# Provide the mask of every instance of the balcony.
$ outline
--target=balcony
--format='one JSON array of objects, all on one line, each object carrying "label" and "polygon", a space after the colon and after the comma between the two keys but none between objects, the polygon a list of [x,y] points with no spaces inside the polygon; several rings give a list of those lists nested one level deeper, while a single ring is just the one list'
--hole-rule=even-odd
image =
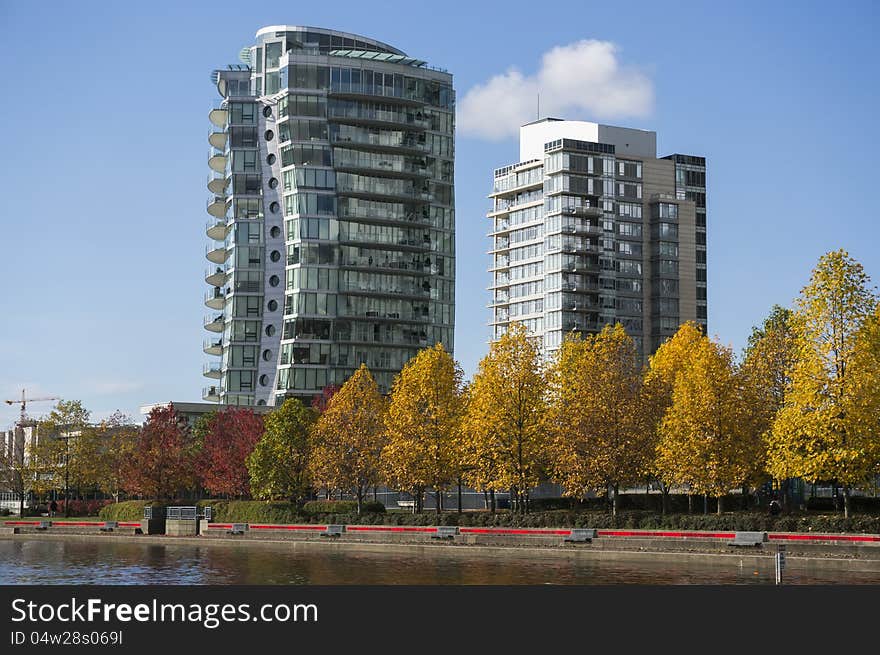
[{"label": "balcony", "polygon": [[562,226],[561,229],[562,233],[574,235],[600,235],[603,233],[603,229],[598,225],[586,223],[584,224],[567,224]]},{"label": "balcony", "polygon": [[216,287],[223,286],[226,282],[229,276],[228,272],[221,267],[217,267],[215,268],[208,268],[205,273],[205,281],[210,285]]},{"label": "balcony", "polygon": [[[206,245],[206,258],[213,263],[218,264],[223,264],[229,256],[229,250],[227,250],[224,242],[223,244],[211,245]],[[217,287],[221,285],[213,285]]]},{"label": "balcony", "polygon": [[228,134],[225,132],[213,132],[208,136],[208,141],[210,145],[219,150],[224,150],[226,146],[228,139]]},{"label": "balcony", "polygon": [[205,317],[204,322],[204,326],[206,330],[219,333],[223,331],[224,327],[224,315],[222,314],[213,315]]},{"label": "balcony", "polygon": [[223,343],[221,339],[207,339],[203,341],[203,350],[206,354],[211,355],[218,356],[222,355]]},{"label": "balcony", "polygon": [[227,199],[223,196],[213,196],[207,200],[206,207],[208,213],[216,218],[221,219],[226,217],[227,207]]},{"label": "balcony", "polygon": [[221,365],[218,363],[206,363],[203,367],[203,375],[206,377],[216,379],[220,379],[222,375]]},{"label": "balcony", "polygon": [[203,389],[202,396],[203,400],[210,402],[220,402],[220,397],[223,392],[222,387],[216,386],[211,386],[209,387],[204,387]]},{"label": "balcony", "polygon": [[217,127],[225,128],[228,122],[229,114],[227,109],[219,107],[214,107],[209,113],[208,117],[210,122]]},{"label": "balcony", "polygon": [[229,178],[222,174],[217,174],[215,173],[208,176],[207,186],[209,191],[216,196],[225,196],[227,193],[227,189],[229,182]]},{"label": "balcony", "polygon": [[220,287],[217,287],[205,293],[204,301],[206,306],[212,309],[222,310],[225,304],[226,300],[225,294]]},{"label": "balcony", "polygon": [[430,126],[429,121],[422,118],[420,112],[386,110],[370,108],[362,105],[356,106],[328,106],[328,117],[329,121],[376,127],[394,127],[427,130]]},{"label": "balcony", "polygon": [[221,152],[215,150],[208,162],[209,167],[214,171],[221,174],[225,173],[227,162],[227,156]]},{"label": "balcony", "polygon": [[224,221],[209,220],[206,224],[205,229],[208,237],[216,241],[225,241],[231,227]]},{"label": "balcony", "polygon": [[597,217],[602,215],[603,211],[601,207],[591,205],[581,204],[579,205],[568,206],[562,208],[561,213],[564,215],[584,216]]}]

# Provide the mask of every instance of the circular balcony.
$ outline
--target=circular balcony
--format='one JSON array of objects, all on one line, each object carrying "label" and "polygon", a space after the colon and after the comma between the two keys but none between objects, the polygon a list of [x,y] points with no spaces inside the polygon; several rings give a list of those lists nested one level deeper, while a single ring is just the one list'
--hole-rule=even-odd
[{"label": "circular balcony", "polygon": [[220,150],[224,150],[226,146],[228,139],[228,134],[225,132],[214,132],[209,135],[208,140],[209,144],[216,148]]},{"label": "circular balcony", "polygon": [[224,327],[224,315],[221,314],[205,317],[204,322],[204,326],[206,330],[219,333],[223,331]]},{"label": "circular balcony", "polygon": [[219,287],[225,284],[229,275],[224,269],[220,267],[206,269],[205,280],[210,286]]},{"label": "circular balcony", "polygon": [[213,155],[209,158],[208,163],[209,167],[214,171],[220,173],[225,173],[226,166],[227,162],[227,156],[223,154],[218,153]]},{"label": "circular balcony", "polygon": [[[225,244],[211,245],[206,246],[206,258],[213,263],[218,264],[223,264],[229,256],[229,251],[226,249]],[[217,287],[221,285],[213,285]]]},{"label": "circular balcony", "polygon": [[214,379],[220,379],[222,375],[221,366],[219,363],[206,363],[203,367],[203,376]]},{"label": "circular balcony", "polygon": [[217,221],[211,220],[206,223],[206,235],[210,238],[216,241],[225,241],[227,235],[231,227],[224,221]]},{"label": "circular balcony", "polygon": [[223,348],[223,344],[221,339],[208,339],[203,342],[203,350],[206,354],[211,355],[218,356],[222,355]]},{"label": "circular balcony", "polygon": [[223,391],[221,387],[217,386],[211,386],[203,388],[202,396],[203,400],[210,402],[220,402],[220,396]]},{"label": "circular balcony", "polygon": [[218,127],[224,128],[227,124],[228,120],[228,110],[224,109],[215,108],[210,111],[208,116],[211,123]]},{"label": "circular balcony", "polygon": [[208,177],[207,187],[210,192],[216,196],[225,196],[227,193],[227,188],[229,183],[229,179],[223,175],[219,175],[213,174]]},{"label": "circular balcony", "polygon": [[207,200],[206,207],[208,213],[216,218],[221,219],[226,218],[227,206],[227,201],[225,196],[213,196]]},{"label": "circular balcony", "polygon": [[211,309],[222,310],[225,305],[226,299],[225,295],[220,287],[216,287],[212,290],[209,290],[205,295],[205,305]]}]

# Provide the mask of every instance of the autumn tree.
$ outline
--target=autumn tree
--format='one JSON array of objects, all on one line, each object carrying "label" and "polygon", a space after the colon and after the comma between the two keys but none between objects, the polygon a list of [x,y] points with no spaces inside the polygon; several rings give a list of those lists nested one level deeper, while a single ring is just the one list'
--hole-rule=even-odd
[{"label": "autumn tree", "polygon": [[859,409],[865,383],[869,385],[873,375],[863,369],[857,377],[853,368],[858,369],[860,337],[870,333],[869,320],[877,304],[876,296],[869,287],[870,281],[862,266],[841,249],[822,256],[795,304],[792,323],[798,356],[791,372],[783,406],[777,414],[767,443],[770,470],[775,478],[801,477],[810,482],[829,480],[843,486],[845,517],[850,515],[850,487],[864,482],[876,469],[878,442],[877,434],[866,430]]},{"label": "autumn tree", "polygon": [[246,461],[249,474],[251,494],[260,499],[287,499],[299,503],[308,493],[309,485],[310,432],[315,419],[315,410],[305,407],[299,399],[286,399],[282,405],[264,417],[264,432]]},{"label": "autumn tree", "polygon": [[491,345],[488,355],[482,359],[470,388],[462,431],[466,466],[466,479],[478,490],[510,489],[516,508],[523,512],[528,510],[528,491],[538,484],[545,464],[546,431],[542,418],[545,409],[543,367],[539,345],[522,324],[512,323],[505,334]]},{"label": "autumn tree", "polygon": [[548,372],[548,404],[545,419],[553,478],[563,486],[567,495],[579,497],[591,491],[612,492],[612,515],[617,516],[620,486],[636,482],[643,477],[653,458],[652,446],[643,399],[641,365],[634,341],[619,323],[614,326],[606,326],[600,333],[583,337],[569,336],[563,341]]},{"label": "autumn tree", "polygon": [[[643,403],[648,425],[647,435],[651,438],[655,450],[660,438],[660,429],[664,416],[672,404],[675,381],[688,365],[692,355],[705,336],[697,323],[689,321],[680,325],[675,335],[663,342],[649,360],[649,365],[644,375]],[[662,512],[666,514],[671,481],[664,478],[663,471],[656,466],[656,457],[654,463],[649,466],[649,473],[660,482],[662,498]],[[688,497],[689,512],[692,507],[692,497],[689,492]]]},{"label": "autumn tree", "polygon": [[[758,397],[754,409],[757,428],[763,437],[767,436],[777,413],[784,405],[786,390],[790,382],[790,374],[797,356],[796,345],[792,328],[792,311],[776,304],[759,328],[754,326],[743,355],[742,374]],[[787,507],[789,479],[776,480],[782,491],[783,504]]]},{"label": "autumn tree", "polygon": [[48,464],[44,479],[51,488],[63,488],[65,497],[64,510],[66,516],[70,515],[69,503],[71,486],[78,488],[94,485],[96,477],[94,466],[97,459],[97,442],[93,433],[89,429],[90,413],[79,400],[59,400],[47,416],[38,421],[39,453],[33,454]]},{"label": "autumn tree", "polygon": [[192,486],[194,481],[195,461],[197,455],[191,433],[185,419],[171,405],[153,407],[136,438],[126,465],[126,488],[131,492],[155,500],[171,499],[181,490]]},{"label": "autumn tree", "polygon": [[660,425],[656,465],[664,479],[677,484],[688,484],[695,492],[718,498],[718,513],[723,512],[723,499],[730,489],[744,485],[761,465],[763,447],[754,410],[757,394],[753,392],[747,380],[735,367],[732,350],[704,337],[695,344],[688,363],[675,378],[672,403],[665,413]]},{"label": "autumn tree", "polygon": [[[39,495],[45,491],[44,477],[46,473],[47,465],[43,454],[30,448],[26,441],[25,435],[21,429],[16,427],[12,444],[8,447],[0,448],[0,488],[10,490],[18,496],[19,502],[19,516],[23,516],[25,498],[30,492]],[[58,462],[52,461],[51,467],[55,466]]]},{"label": "autumn tree", "polygon": [[212,412],[204,428],[203,442],[197,464],[199,477],[205,489],[212,494],[236,497],[242,497],[250,494],[250,475],[246,464],[247,458],[253,451],[264,430],[263,419],[250,408],[229,407],[220,411]]},{"label": "autumn tree", "polygon": [[423,492],[430,488],[436,493],[437,513],[441,511],[441,494],[443,489],[458,477],[460,458],[457,449],[463,403],[461,392],[463,374],[459,366],[441,344],[422,350],[408,362],[394,380],[386,415],[385,426],[388,441],[381,453],[383,476],[390,486],[411,491],[416,499],[416,510],[421,512]]},{"label": "autumn tree", "polygon": [[127,490],[128,482],[127,478],[128,468],[128,463],[136,446],[139,432],[139,428],[130,417],[121,412],[117,411],[92,429],[96,434],[99,444],[96,466],[96,478],[97,486],[105,493],[113,496],[117,503],[122,492]]},{"label": "autumn tree", "polygon": [[366,492],[380,481],[380,456],[385,443],[385,403],[374,379],[364,363],[331,397],[315,424],[312,433],[313,442],[310,469],[313,479],[321,481],[329,489],[340,489],[351,493],[357,498],[357,511],[359,515]]}]

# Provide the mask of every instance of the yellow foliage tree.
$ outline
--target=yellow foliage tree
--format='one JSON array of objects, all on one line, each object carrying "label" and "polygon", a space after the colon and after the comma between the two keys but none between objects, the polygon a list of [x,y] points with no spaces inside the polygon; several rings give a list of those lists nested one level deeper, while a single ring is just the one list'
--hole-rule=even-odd
[{"label": "yellow foliage tree", "polygon": [[672,402],[660,424],[656,466],[665,480],[675,484],[688,484],[695,492],[718,497],[718,513],[723,512],[723,497],[731,489],[743,485],[760,465],[763,450],[758,426],[754,418],[754,405],[757,399],[747,380],[734,366],[732,350],[703,337],[695,346],[688,362],[677,375],[673,387]]},{"label": "yellow foliage tree", "polygon": [[470,388],[463,431],[463,448],[467,468],[466,479],[478,490],[509,489],[519,511],[527,511],[528,491],[539,483],[546,458],[546,432],[542,418],[545,410],[543,366],[536,339],[528,336],[526,328],[518,323],[512,323],[505,335],[491,344],[489,353],[481,362]]},{"label": "yellow foliage tree", "polygon": [[606,326],[600,333],[582,338],[571,336],[563,342],[548,372],[548,407],[545,417],[554,480],[562,485],[568,495],[581,496],[590,491],[612,491],[612,514],[617,515],[619,486],[639,481],[653,459],[652,446],[643,399],[642,378],[639,356],[634,342],[619,323],[614,326]]},{"label": "yellow foliage tree", "polygon": [[387,442],[381,453],[381,464],[384,478],[389,486],[411,491],[416,499],[416,510],[421,512],[423,492],[430,487],[437,495],[437,512],[441,512],[441,493],[446,486],[458,477],[461,457],[458,452],[460,423],[463,406],[461,369],[440,343],[433,347],[424,349],[406,364],[394,382],[385,419]]},{"label": "yellow foliage tree", "polygon": [[[663,419],[673,400],[673,393],[675,382],[678,376],[687,366],[698,345],[706,338],[697,322],[686,322],[680,326],[675,335],[662,343],[650,359],[644,378],[643,402],[648,424],[648,431],[655,448],[660,438],[660,429]],[[667,510],[668,496],[671,481],[663,478],[663,471],[657,468],[656,461],[649,466],[649,472],[660,481],[662,496],[662,510],[665,515]],[[689,494],[689,509],[691,504],[691,498]]]},{"label": "yellow foliage tree", "polygon": [[872,332],[868,321],[877,306],[877,299],[868,286],[870,281],[861,265],[841,249],[823,255],[797,300],[793,318],[793,327],[797,350],[797,359],[792,369],[783,407],[778,412],[767,440],[769,467],[775,478],[801,477],[810,482],[828,480],[843,486],[845,517],[850,515],[850,487],[864,482],[877,467],[878,435],[865,429],[864,399],[871,397],[864,385],[876,384],[877,370],[859,369],[858,362],[870,362],[869,355],[859,356],[860,349]]},{"label": "yellow foliage tree", "polygon": [[357,500],[357,510],[360,515],[364,497],[369,487],[378,484],[380,477],[380,456],[385,443],[385,404],[375,381],[366,365],[362,365],[332,397],[327,407],[314,425],[312,436],[312,451],[309,463],[313,480],[320,480],[328,486],[328,490],[339,489],[353,493]]}]

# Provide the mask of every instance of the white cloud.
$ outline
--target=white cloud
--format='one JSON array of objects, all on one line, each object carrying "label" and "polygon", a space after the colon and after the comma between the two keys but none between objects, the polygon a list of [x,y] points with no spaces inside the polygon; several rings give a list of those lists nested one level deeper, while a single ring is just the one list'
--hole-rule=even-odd
[{"label": "white cloud", "polygon": [[653,108],[653,85],[646,75],[634,68],[622,65],[617,58],[618,47],[609,41],[583,40],[572,44],[556,47],[543,55],[540,69],[533,75],[526,75],[513,68],[471,88],[458,103],[457,128],[460,134],[495,140],[517,135],[522,124],[535,120],[539,92],[541,117],[551,116],[576,120],[602,120],[647,116]]}]

